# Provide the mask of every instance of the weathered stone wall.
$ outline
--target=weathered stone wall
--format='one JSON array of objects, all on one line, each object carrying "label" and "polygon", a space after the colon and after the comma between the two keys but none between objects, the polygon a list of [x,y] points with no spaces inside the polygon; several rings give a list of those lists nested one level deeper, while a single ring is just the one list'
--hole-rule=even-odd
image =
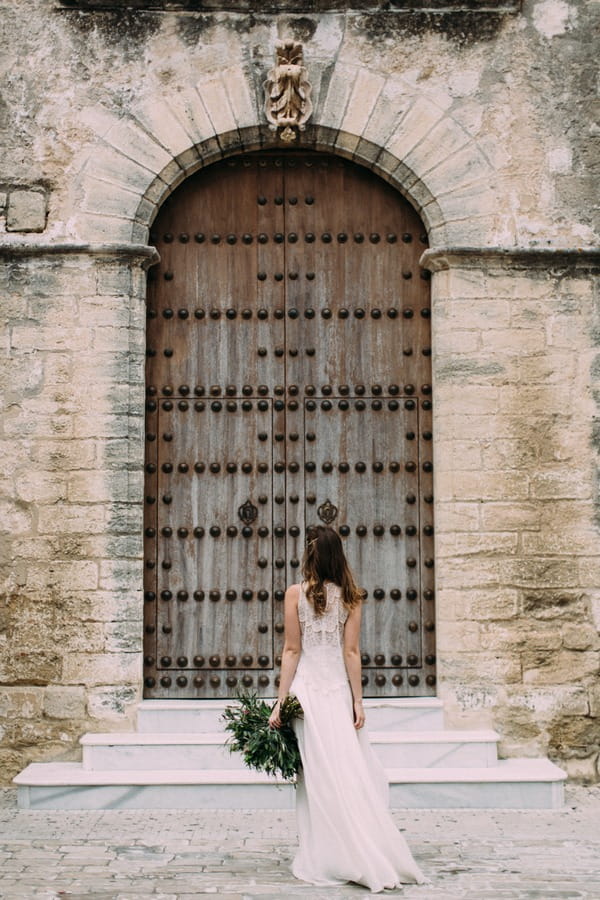
[{"label": "weathered stone wall", "polygon": [[[591,255],[533,256],[525,250],[597,247],[597,124],[591,119],[595,53],[594,8],[581,0],[526,0],[521,12],[281,13],[85,12],[45,0],[30,3],[25,17],[21,0],[4,0],[0,14],[1,103],[0,233],[3,419],[0,434],[1,619],[0,710],[6,778],[29,760],[76,754],[76,740],[84,730],[127,727],[140,686],[143,351],[144,250],[140,249],[161,200],[192,171],[226,154],[276,144],[262,113],[262,89],[276,37],[291,35],[304,43],[316,109],[300,145],[338,152],[373,168],[411,198],[427,225],[432,248],[477,248],[469,253],[432,252],[435,403],[438,619],[440,687],[451,723],[495,724],[508,754],[551,753],[576,776],[595,778],[600,734],[597,451],[598,309]],[[487,250],[495,246],[525,251],[503,257]]]},{"label": "weathered stone wall", "polygon": [[129,261],[67,253],[33,256],[16,252],[0,260],[2,304],[2,344],[10,349],[0,366],[5,402],[0,443],[2,578],[0,701],[4,745],[0,753],[0,766],[6,777],[20,768],[24,760],[73,754],[74,739],[86,729],[124,727],[126,713],[138,696],[141,669],[140,558],[143,416],[144,378],[144,281],[140,268],[132,270]]},{"label": "weathered stone wall", "polygon": [[597,467],[598,439],[591,434],[597,400],[590,389],[590,364],[597,367],[598,353],[592,348],[600,323],[600,297],[586,265],[567,267],[559,257],[504,261],[494,255],[477,261],[440,255],[431,264],[442,268],[434,278],[434,365],[437,414],[435,423],[436,503],[438,579],[437,603],[440,673],[447,710],[457,726],[491,725],[502,734],[501,750],[506,756],[548,754],[559,759],[572,776],[594,779],[598,776],[600,615]]}]

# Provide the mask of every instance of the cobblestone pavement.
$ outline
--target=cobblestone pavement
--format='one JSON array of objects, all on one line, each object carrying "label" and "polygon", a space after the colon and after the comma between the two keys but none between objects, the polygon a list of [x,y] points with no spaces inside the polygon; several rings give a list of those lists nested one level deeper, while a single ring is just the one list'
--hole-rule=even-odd
[{"label": "cobblestone pavement", "polygon": [[[289,811],[70,811],[17,811],[14,791],[5,791],[0,809],[0,896],[5,900],[15,898],[125,900],[190,900],[215,895],[224,900],[276,900],[296,897],[311,900],[347,900],[371,896],[366,889],[351,885],[324,889],[301,884],[289,873],[296,842],[294,813]],[[393,812],[399,828],[405,832],[414,854],[433,884],[390,892],[410,900],[510,900],[567,900],[571,898],[600,899],[600,786],[590,788],[568,787],[565,808],[552,811],[425,810]]]}]

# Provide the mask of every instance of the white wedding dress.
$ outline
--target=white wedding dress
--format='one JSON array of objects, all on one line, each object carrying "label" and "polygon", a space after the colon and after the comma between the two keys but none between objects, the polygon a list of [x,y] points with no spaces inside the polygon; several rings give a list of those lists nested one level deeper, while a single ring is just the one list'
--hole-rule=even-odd
[{"label": "white wedding dress", "polygon": [[302,650],[290,693],[296,695],[304,710],[304,718],[294,721],[303,767],[298,777],[296,792],[296,811],[299,845],[292,867],[293,874],[299,879],[320,886],[334,885],[351,881],[364,885],[374,892],[397,887],[404,883],[427,883],[388,810],[388,784],[383,767],[372,750],[365,727],[357,731],[354,726],[352,696],[343,657],[344,626],[348,612],[341,599],[341,588],[328,583],[326,611],[318,617],[300,585],[298,608],[302,637]]}]

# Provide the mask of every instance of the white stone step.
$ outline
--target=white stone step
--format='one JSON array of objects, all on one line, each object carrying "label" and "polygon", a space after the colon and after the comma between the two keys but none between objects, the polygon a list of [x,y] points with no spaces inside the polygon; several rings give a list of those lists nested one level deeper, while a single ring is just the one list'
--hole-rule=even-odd
[{"label": "white stone step", "polygon": [[[92,771],[113,770],[152,770],[179,769],[184,771],[215,769],[244,769],[242,754],[230,752],[226,744],[227,735],[223,732],[170,734],[148,733],[88,733],[79,740],[83,747],[83,768]],[[377,754],[384,766],[402,767],[483,767],[497,765],[496,743],[499,737],[496,732],[487,730],[471,731],[451,731],[447,730],[398,732],[400,731],[371,731],[369,736]]]},{"label": "white stone step", "polygon": [[[137,731],[143,733],[179,734],[184,733],[215,732],[225,729],[221,717],[226,706],[231,705],[232,700],[146,700],[137,705]],[[389,730],[437,730],[443,728],[443,702],[436,698],[404,698],[400,699],[366,699],[364,703],[368,726],[371,731]],[[275,702],[273,697],[266,702]]]},{"label": "white stone step", "polygon": [[[21,808],[40,809],[144,809],[292,808],[294,804],[294,787],[248,770],[215,769],[206,771],[152,770],[91,771],[84,769],[81,763],[32,763],[14,779],[19,788],[19,804]],[[478,768],[397,768],[389,770],[391,808],[559,808],[563,802],[563,784],[566,774],[546,759],[512,759],[500,761],[497,766]]]}]

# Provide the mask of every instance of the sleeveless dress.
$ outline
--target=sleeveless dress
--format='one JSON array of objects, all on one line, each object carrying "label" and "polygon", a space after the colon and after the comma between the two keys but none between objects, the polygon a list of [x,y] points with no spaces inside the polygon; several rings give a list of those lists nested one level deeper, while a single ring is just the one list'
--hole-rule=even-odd
[{"label": "sleeveless dress", "polygon": [[292,865],[293,874],[299,879],[320,886],[336,885],[351,881],[364,885],[374,892],[395,888],[404,883],[427,883],[388,810],[388,784],[383,767],[372,750],[365,727],[356,731],[353,722],[352,695],[343,657],[344,626],[348,615],[338,585],[328,584],[326,610],[322,616],[316,615],[304,592],[304,585],[300,586],[298,609],[302,639],[302,650],[290,692],[296,695],[304,710],[304,718],[293,720],[303,766],[298,778],[296,792],[296,812],[299,848]]}]

